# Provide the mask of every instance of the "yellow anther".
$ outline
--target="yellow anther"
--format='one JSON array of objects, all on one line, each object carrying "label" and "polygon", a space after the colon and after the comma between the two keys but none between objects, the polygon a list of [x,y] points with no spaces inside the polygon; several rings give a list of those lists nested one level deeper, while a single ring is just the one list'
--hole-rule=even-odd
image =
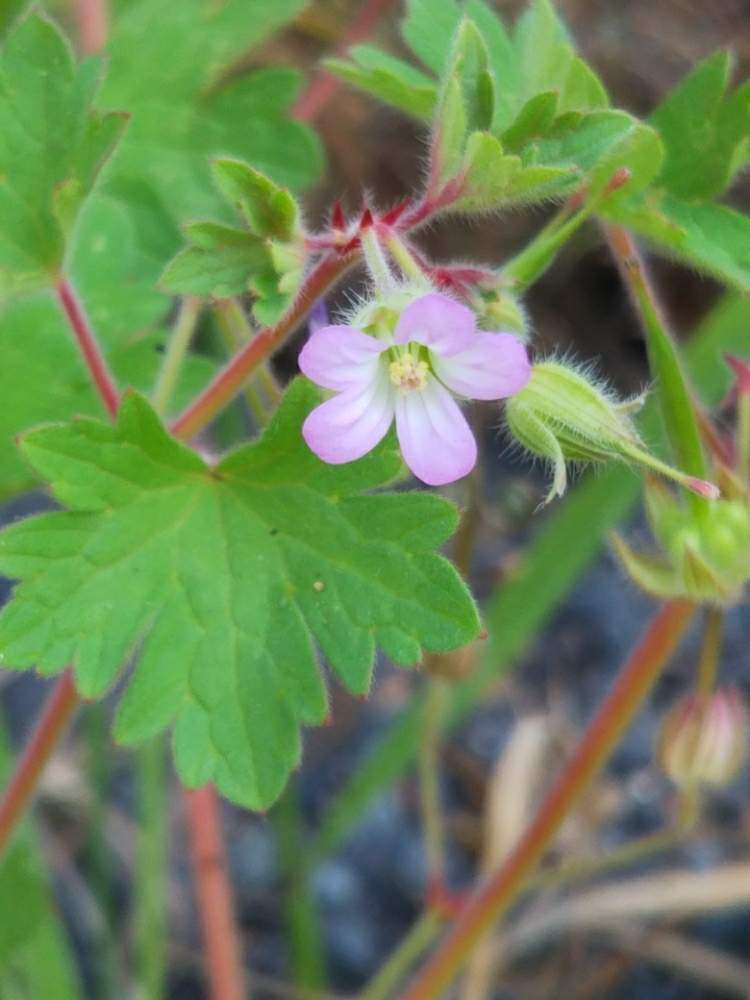
[{"label": "yellow anther", "polygon": [[389,377],[394,386],[409,391],[422,388],[426,385],[428,366],[425,361],[417,360],[412,354],[407,354],[402,357],[391,362],[389,366]]}]

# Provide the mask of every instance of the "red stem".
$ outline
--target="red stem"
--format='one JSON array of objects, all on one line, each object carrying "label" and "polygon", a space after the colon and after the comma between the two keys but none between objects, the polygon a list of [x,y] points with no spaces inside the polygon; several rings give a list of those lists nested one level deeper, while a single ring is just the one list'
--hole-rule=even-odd
[{"label": "red stem", "polygon": [[108,13],[106,0],[76,0],[75,11],[78,28],[79,44],[81,52],[84,56],[95,54],[102,50],[106,44],[108,31]]},{"label": "red stem", "polygon": [[[320,70],[312,79],[309,85],[296,101],[291,111],[292,117],[302,122],[312,122],[341,85],[341,80],[324,70]],[[349,47],[368,38],[387,9],[394,4],[394,0],[364,0],[364,1],[338,49],[339,54],[344,54]]]},{"label": "red stem", "polygon": [[175,436],[188,440],[215,416],[240,388],[245,380],[283,341],[296,327],[314,304],[336,280],[341,277],[357,258],[353,251],[345,255],[332,253],[322,258],[308,276],[295,302],[276,325],[262,330],[236,354],[186,410],[175,420],[170,429]]},{"label": "red stem", "polygon": [[694,605],[684,601],[672,601],[661,607],[623,666],[609,694],[588,727],[574,754],[545,800],[535,818],[503,865],[477,890],[438,948],[418,973],[402,996],[402,1000],[434,1000],[452,980],[475,945],[511,904],[571,810],[597,774],[678,644],[694,613]]},{"label": "red stem", "polygon": [[94,383],[105,407],[112,418],[116,417],[119,403],[119,395],[113,378],[110,372],[84,310],[69,282],[65,278],[61,278],[55,287],[58,298],[65,313]]},{"label": "red stem", "polygon": [[206,950],[211,1000],[244,1000],[246,994],[242,961],[237,936],[219,817],[217,796],[214,787],[209,785],[197,790],[183,789],[183,799],[190,839],[190,852],[199,912],[201,916],[203,937]]},{"label": "red stem", "polygon": [[58,741],[62,736],[79,702],[73,682],[72,673],[68,669],[57,683],[16,766],[10,782],[0,802],[0,857],[7,845],[9,838],[32,796],[37,782]]}]

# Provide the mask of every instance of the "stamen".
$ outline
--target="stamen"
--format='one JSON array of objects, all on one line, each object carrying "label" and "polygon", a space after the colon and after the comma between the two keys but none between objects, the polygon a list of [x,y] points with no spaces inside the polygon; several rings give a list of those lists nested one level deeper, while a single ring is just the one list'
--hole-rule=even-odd
[{"label": "stamen", "polygon": [[412,355],[407,353],[389,364],[389,377],[393,385],[407,391],[422,389],[426,384],[428,369],[426,361],[418,360]]}]

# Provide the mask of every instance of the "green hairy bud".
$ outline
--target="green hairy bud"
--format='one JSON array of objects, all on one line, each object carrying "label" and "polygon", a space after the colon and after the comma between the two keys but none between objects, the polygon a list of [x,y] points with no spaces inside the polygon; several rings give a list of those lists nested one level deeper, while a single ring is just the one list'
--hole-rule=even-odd
[{"label": "green hairy bud", "polygon": [[654,471],[707,498],[716,498],[719,492],[712,484],[684,475],[649,453],[639,436],[629,415],[643,403],[643,397],[619,402],[607,388],[595,382],[580,371],[556,361],[545,361],[534,366],[527,386],[509,400],[506,406],[508,428],[515,439],[532,453],[551,462],[553,467],[553,481],[545,502],[563,495],[567,487],[567,462],[605,462],[615,460],[635,463]]}]

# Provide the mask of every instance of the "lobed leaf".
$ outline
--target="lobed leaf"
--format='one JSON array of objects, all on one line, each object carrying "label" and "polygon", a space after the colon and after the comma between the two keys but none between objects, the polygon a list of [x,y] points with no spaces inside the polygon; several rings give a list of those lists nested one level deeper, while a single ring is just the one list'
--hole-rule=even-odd
[{"label": "lobed leaf", "polygon": [[194,786],[213,780],[226,796],[252,808],[265,808],[277,797],[300,752],[299,724],[321,722],[327,710],[325,690],[316,666],[313,638],[344,685],[358,694],[368,690],[376,644],[400,665],[417,663],[422,649],[446,650],[463,644],[478,634],[478,620],[471,598],[452,565],[432,551],[455,529],[456,511],[446,500],[425,493],[363,496],[360,491],[392,479],[401,467],[396,446],[387,444],[363,460],[340,468],[323,465],[306,447],[300,433],[301,421],[320,397],[308,382],[297,380],[260,441],[237,450],[213,469],[167,434],[144,399],[133,392],[124,399],[115,428],[89,419],[32,431],[21,440],[24,454],[69,510],[31,518],[0,533],[0,568],[21,581],[0,617],[0,650],[4,664],[55,674],[72,661],[78,690],[85,698],[101,698],[136,648],[138,661],[119,707],[114,733],[121,742],[137,743],[173,723],[175,760],[183,782]]}]

